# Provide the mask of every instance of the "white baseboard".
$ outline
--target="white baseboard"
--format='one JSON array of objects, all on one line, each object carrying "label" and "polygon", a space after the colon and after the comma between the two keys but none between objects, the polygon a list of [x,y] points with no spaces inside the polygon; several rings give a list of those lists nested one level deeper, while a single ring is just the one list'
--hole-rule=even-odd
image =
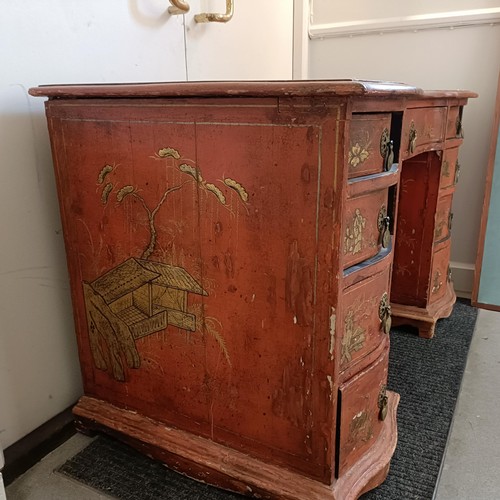
[{"label": "white baseboard", "polygon": [[471,298],[474,280],[474,272],[475,268],[474,264],[471,264],[459,262],[455,262],[451,261],[450,265],[452,272],[452,279],[455,291],[458,296],[464,298]]}]

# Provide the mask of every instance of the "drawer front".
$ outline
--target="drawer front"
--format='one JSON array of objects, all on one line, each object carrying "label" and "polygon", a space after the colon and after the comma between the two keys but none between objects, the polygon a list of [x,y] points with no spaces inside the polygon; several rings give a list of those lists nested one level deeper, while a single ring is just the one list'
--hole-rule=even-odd
[{"label": "drawer front", "polygon": [[447,139],[455,138],[459,138],[463,137],[463,133],[461,121],[461,106],[453,106],[449,108],[447,120],[446,135]]},{"label": "drawer front", "polygon": [[458,161],[458,148],[451,148],[443,152],[443,158],[441,167],[440,188],[441,189],[447,188],[455,185],[458,181],[459,174],[460,168]]},{"label": "drawer front", "polygon": [[382,238],[383,226],[380,219],[387,211],[388,193],[387,188],[364,195],[352,198],[347,200],[344,218],[344,224],[343,253],[344,257],[343,266],[346,268],[363,261],[376,255],[382,247]]},{"label": "drawer front", "polygon": [[446,122],[446,107],[436,107],[434,108],[426,108],[410,109],[405,113],[402,142],[402,149],[405,157],[411,156],[415,154],[419,148],[425,149],[425,146],[443,141]]},{"label": "drawer front", "polygon": [[449,266],[451,246],[451,240],[449,240],[434,253],[433,258],[429,296],[429,303],[433,303],[443,297],[446,291],[448,282],[451,278],[449,272]]},{"label": "drawer front", "polygon": [[384,327],[391,324],[387,323],[386,314],[390,315],[389,302],[389,291],[390,269],[389,266],[385,271],[364,280],[344,290],[343,307],[343,334],[341,344],[340,360],[341,370],[346,369],[372,351],[378,346],[385,335]]},{"label": "drawer front", "polygon": [[340,415],[339,420],[339,439],[337,451],[337,474],[341,475],[360,459],[376,440],[383,426],[383,399],[384,391],[387,381],[387,371],[388,359],[386,351],[381,357],[366,369],[341,386],[339,392]]},{"label": "drawer front", "polygon": [[436,242],[442,241],[450,236],[451,230],[452,225],[453,215],[451,211],[452,201],[452,193],[440,197],[437,202],[436,211],[435,221],[434,240]]},{"label": "drawer front", "polygon": [[384,170],[384,153],[385,149],[382,145],[389,136],[391,124],[391,114],[361,114],[359,115],[353,115],[350,130],[350,136],[348,156],[348,178],[358,177],[380,172]]}]

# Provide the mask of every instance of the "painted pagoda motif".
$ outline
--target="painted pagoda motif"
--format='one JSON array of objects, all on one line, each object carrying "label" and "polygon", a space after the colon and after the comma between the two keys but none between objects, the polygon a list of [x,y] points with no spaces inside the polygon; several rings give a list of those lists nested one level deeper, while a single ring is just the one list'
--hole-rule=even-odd
[{"label": "painted pagoda motif", "polygon": [[[148,258],[154,253],[158,235],[155,226],[156,216],[169,195],[180,190],[189,182],[196,182],[199,189],[204,191],[232,213],[231,203],[225,193],[217,186],[204,180],[198,168],[189,160],[183,160],[177,150],[163,147],[155,156],[155,160],[171,159],[178,170],[189,179],[166,189],[154,209],[149,207],[137,188],[131,185],[117,186],[107,179],[115,169],[110,165],[105,165],[98,174],[97,184],[102,187],[101,202],[106,205],[114,191],[119,205],[127,199],[138,199],[147,216],[150,238],[144,251],[140,257],[130,257],[91,282],[83,281],[83,287],[91,351],[96,367],[108,371],[116,380],[125,381],[124,357],[128,368],[140,368],[140,359],[136,345],[137,340],[172,326],[190,332],[209,333],[216,341],[230,366],[230,359],[224,340],[219,330],[223,327],[217,319],[206,315],[203,306],[189,308],[188,295],[209,296],[198,280],[183,267],[153,260]],[[226,178],[221,181],[222,187],[237,193],[237,198],[245,205],[248,200],[248,193],[235,179]],[[202,312],[199,318],[195,312]]]}]

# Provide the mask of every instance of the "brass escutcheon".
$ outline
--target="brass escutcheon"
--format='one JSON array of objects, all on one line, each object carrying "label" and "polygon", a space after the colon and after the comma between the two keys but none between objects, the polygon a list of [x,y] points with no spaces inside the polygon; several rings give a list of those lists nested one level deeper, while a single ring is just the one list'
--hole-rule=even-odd
[{"label": "brass escutcheon", "polygon": [[383,204],[379,211],[377,224],[379,232],[379,244],[384,248],[388,248],[390,241],[391,236],[390,231],[390,218],[387,214],[387,208]]},{"label": "brass escutcheon", "polygon": [[417,135],[417,131],[415,125],[416,124],[412,121],[410,126],[409,137],[409,145],[408,149],[410,153],[414,153],[416,147]]},{"label": "brass escutcheon", "polygon": [[456,119],[456,137],[463,138],[464,138],[464,134],[461,117],[459,114]]},{"label": "brass escutcheon", "polygon": [[458,182],[460,174],[461,166],[458,160],[457,159],[455,167],[455,171],[454,184],[456,185]]},{"label": "brass escutcheon", "polygon": [[382,330],[387,334],[391,333],[390,332],[392,322],[391,317],[391,306],[389,300],[388,292],[384,292],[381,298],[379,306],[379,317],[381,321]]},{"label": "brass escutcheon", "polygon": [[382,385],[379,394],[378,398],[379,418],[380,420],[384,421],[387,415],[388,411],[388,402],[387,389],[386,385]]}]

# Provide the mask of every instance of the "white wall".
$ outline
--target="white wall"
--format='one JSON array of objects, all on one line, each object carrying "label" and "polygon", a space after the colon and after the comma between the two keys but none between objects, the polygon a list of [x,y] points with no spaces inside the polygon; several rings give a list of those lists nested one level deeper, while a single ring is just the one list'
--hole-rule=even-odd
[{"label": "white wall", "polygon": [[[309,78],[360,78],[399,81],[427,89],[470,89],[480,94],[479,99],[470,100],[464,112],[465,141],[460,153],[460,161],[462,168],[453,206],[454,215],[452,249],[452,262],[454,281],[457,290],[465,292],[471,291],[484,190],[484,186],[496,90],[500,65],[500,25],[452,29],[346,37],[317,39],[310,40],[309,63]],[[315,8],[328,0],[314,0]]]},{"label": "white wall", "polygon": [[[186,37],[192,49],[191,57],[186,58],[184,20],[182,16],[169,16],[167,0],[2,0],[0,14],[0,223],[1,234],[0,257],[0,447],[7,447],[76,401],[82,391],[70,300],[64,248],[42,99],[29,97],[27,89],[40,84],[61,83],[166,81],[186,80],[187,68],[193,79],[248,78],[292,78],[292,4],[287,0],[277,0],[264,20],[260,22],[267,0],[237,0],[232,24],[203,26],[194,24],[192,17],[196,12],[224,10],[224,0],[191,0],[191,13],[186,18]],[[206,64],[215,58],[218,64]]]},{"label": "white wall", "polygon": [[1,5],[0,24],[0,171],[0,225],[2,237],[0,248],[0,444],[5,448],[73,403],[82,394],[63,243],[42,99],[31,98],[26,94],[29,87],[45,83],[165,80],[185,79],[182,19],[165,16],[166,1],[153,1],[93,0],[82,2],[75,0],[4,0]]}]

